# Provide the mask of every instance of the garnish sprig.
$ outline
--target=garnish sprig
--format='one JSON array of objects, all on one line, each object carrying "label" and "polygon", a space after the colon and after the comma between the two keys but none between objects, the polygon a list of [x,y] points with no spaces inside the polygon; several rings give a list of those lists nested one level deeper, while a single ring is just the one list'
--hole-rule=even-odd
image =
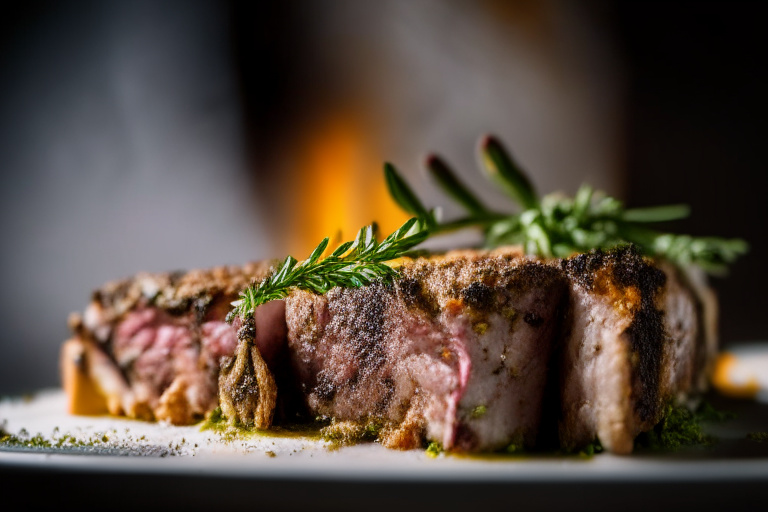
[{"label": "garnish sprig", "polygon": [[691,212],[687,205],[673,205],[644,208],[626,209],[621,201],[583,184],[572,199],[558,193],[539,196],[528,178],[497,139],[487,135],[480,144],[480,161],[485,175],[520,207],[520,211],[513,214],[493,211],[481,202],[461,181],[443,160],[431,155],[426,162],[427,171],[441,189],[467,212],[467,216],[448,222],[440,222],[435,213],[425,207],[392,165],[385,166],[385,177],[391,196],[406,211],[421,218],[434,234],[470,227],[482,228],[487,248],[515,244],[524,245],[527,254],[540,257],[565,257],[594,249],[608,249],[632,243],[646,254],[663,257],[681,266],[696,264],[713,274],[721,273],[739,256],[747,252],[749,246],[744,240],[679,235],[652,229],[649,224],[686,218]]},{"label": "garnish sprig", "polygon": [[298,288],[322,294],[337,286],[344,287],[362,287],[377,281],[388,282],[398,275],[398,271],[386,262],[408,255],[408,251],[426,239],[429,233],[422,221],[414,217],[405,222],[401,227],[379,243],[376,238],[376,225],[373,224],[360,229],[355,240],[346,242],[337,247],[328,257],[321,258],[329,243],[329,238],[325,238],[314,250],[308,258],[301,263],[290,255],[265,279],[248,287],[240,293],[239,299],[231,303],[233,307],[226,320],[230,322],[236,317],[244,319],[253,315],[255,308],[269,301],[286,298],[291,289]]}]

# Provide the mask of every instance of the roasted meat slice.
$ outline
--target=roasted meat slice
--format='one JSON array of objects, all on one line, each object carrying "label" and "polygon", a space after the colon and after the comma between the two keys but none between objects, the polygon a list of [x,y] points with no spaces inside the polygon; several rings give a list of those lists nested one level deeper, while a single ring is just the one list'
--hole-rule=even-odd
[{"label": "roasted meat slice", "polygon": [[713,315],[710,297],[703,301],[687,276],[681,271],[666,263],[655,263],[641,256],[630,247],[606,253],[596,252],[579,255],[560,263],[570,283],[569,313],[559,357],[561,398],[560,441],[565,448],[579,448],[598,439],[608,451],[622,454],[631,453],[636,435],[651,428],[660,420],[664,405],[671,401],[681,401],[693,392],[701,391],[711,350],[713,334],[705,325],[705,317]]},{"label": "roasted meat slice", "polygon": [[358,289],[335,289],[323,296],[298,291],[287,299],[288,346],[293,368],[311,413],[338,421],[381,426],[380,441],[388,447],[414,448],[427,439],[440,442],[445,448],[466,451],[495,450],[511,444],[530,446],[535,445],[552,348],[559,333],[567,286],[561,270],[524,258],[518,251],[493,253],[466,251],[404,263],[401,277],[391,285],[375,285]]},{"label": "roasted meat slice", "polygon": [[[284,301],[269,302],[256,310],[253,321],[226,323],[225,318],[239,290],[268,274],[270,263],[170,274],[140,274],[131,279],[110,283],[97,291],[85,312],[70,319],[75,335],[62,349],[64,380],[75,413],[108,412],[189,425],[220,404],[233,418],[254,417],[256,426],[268,427],[275,409],[279,418],[323,417],[353,432],[375,431],[385,447],[414,448],[430,439],[456,451],[488,451],[513,445],[532,447],[540,440],[576,450],[598,439],[609,452],[631,453],[635,436],[657,424],[667,402],[680,402],[704,389],[716,344],[716,302],[701,273],[645,258],[631,248],[577,255],[569,259],[542,261],[524,257],[519,249],[509,248],[493,251],[462,251],[405,261],[395,282],[348,289],[336,288],[323,296],[296,290]],[[238,341],[238,331],[257,334]]]},{"label": "roasted meat slice", "polygon": [[[266,262],[237,267],[225,267],[172,274],[140,274],[131,279],[109,283],[96,292],[82,316],[76,314],[69,320],[75,336],[65,344],[62,354],[63,370],[73,412],[92,412],[105,408],[111,413],[135,418],[164,420],[176,424],[190,424],[218,405],[218,379],[221,363],[233,357],[237,344],[238,323],[226,324],[225,318],[237,293],[252,281],[266,275],[270,265]],[[267,364],[278,366],[285,339],[284,302],[276,301],[258,309],[256,316],[258,328],[257,346]]]}]

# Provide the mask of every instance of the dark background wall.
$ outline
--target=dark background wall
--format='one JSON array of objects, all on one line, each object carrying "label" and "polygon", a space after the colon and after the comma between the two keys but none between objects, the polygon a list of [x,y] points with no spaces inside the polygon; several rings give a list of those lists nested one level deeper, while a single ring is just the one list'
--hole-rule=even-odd
[{"label": "dark background wall", "polygon": [[[746,238],[752,252],[734,265],[730,277],[712,279],[722,301],[721,332],[723,344],[766,339],[762,318],[768,275],[762,267],[766,116],[764,64],[768,59],[765,30],[760,26],[759,3],[559,2],[555,1],[371,3],[336,1],[252,3],[198,0],[189,2],[5,2],[0,22],[0,277],[4,288],[0,306],[0,393],[9,394],[57,385],[56,351],[66,332],[66,315],[84,305],[91,290],[105,281],[143,270],[155,271],[230,263],[282,255],[285,245],[277,235],[290,228],[282,219],[298,207],[296,197],[283,194],[307,127],[342,107],[365,113],[360,132],[375,134],[374,172],[385,158],[411,165],[420,152],[443,148],[462,170],[472,166],[472,143],[482,131],[495,131],[510,143],[544,193],[560,183],[571,194],[580,181],[594,182],[634,206],[687,202],[694,215],[672,227],[691,234]],[[436,202],[440,195],[411,172],[418,191]],[[499,201],[491,189],[478,185],[489,201]]]},{"label": "dark background wall", "polygon": [[267,257],[273,252],[251,198],[255,178],[246,171],[241,115],[230,49],[227,5],[208,1],[112,2],[88,1],[4,2],[0,16],[0,150],[0,280],[4,289],[0,299],[0,393],[15,393],[58,384],[57,346],[68,336],[66,321],[69,312],[82,309],[92,290],[107,281],[134,274],[139,270],[156,271],[239,263]]},{"label": "dark background wall", "polygon": [[721,340],[725,343],[765,340],[768,335],[763,319],[767,302],[768,271],[763,263],[766,246],[765,177],[768,167],[765,152],[768,81],[764,72],[768,56],[768,36],[761,26],[758,3],[745,2],[725,4],[716,2],[620,2],[610,16],[616,43],[624,56],[627,89],[626,166],[628,181],[626,200],[631,205],[662,204],[685,202],[692,207],[692,216],[674,227],[682,232],[703,236],[742,237],[752,245],[750,253],[734,265],[728,278],[713,278],[713,284],[719,293],[721,308]]}]

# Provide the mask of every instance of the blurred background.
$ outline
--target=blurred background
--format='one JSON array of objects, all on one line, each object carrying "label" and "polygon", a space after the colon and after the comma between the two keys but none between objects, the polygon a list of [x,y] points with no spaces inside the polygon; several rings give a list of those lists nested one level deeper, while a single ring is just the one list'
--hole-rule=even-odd
[{"label": "blurred background", "polygon": [[[721,299],[721,337],[723,344],[767,339],[763,316],[768,275],[764,269],[764,142],[766,134],[766,35],[756,3],[731,4],[532,0],[418,1],[289,0],[266,2],[196,0],[110,2],[84,1],[4,1],[0,18],[0,274],[1,283],[0,394],[15,394],[58,385],[58,346],[67,336],[66,315],[85,306],[92,290],[106,281],[136,273],[231,264],[291,254],[302,259],[324,236],[349,236],[374,219],[388,232],[406,219],[387,196],[382,175],[383,161],[394,163],[429,206],[444,205],[447,219],[459,213],[426,178],[421,165],[428,151],[442,154],[485,201],[501,209],[508,203],[477,173],[475,145],[483,133],[496,133],[526,168],[541,194],[561,190],[571,195],[585,181],[636,206],[686,202],[693,207],[692,217],[673,226],[683,233],[747,238],[753,250],[734,265],[729,277],[712,279]],[[478,239],[470,232],[435,244],[472,244]]]}]

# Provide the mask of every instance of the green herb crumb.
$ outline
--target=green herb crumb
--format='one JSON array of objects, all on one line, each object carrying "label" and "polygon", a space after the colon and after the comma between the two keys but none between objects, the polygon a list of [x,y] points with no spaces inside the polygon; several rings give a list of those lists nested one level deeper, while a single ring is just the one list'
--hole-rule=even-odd
[{"label": "green herb crumb", "polygon": [[761,432],[751,432],[746,435],[747,439],[751,441],[762,443],[764,442],[768,442],[768,432],[764,432],[760,431]]},{"label": "green herb crumb", "polygon": [[364,435],[364,439],[376,440],[377,439],[382,428],[381,424],[377,422],[372,422],[366,425]]},{"label": "green herb crumb", "polygon": [[720,411],[716,409],[707,401],[702,401],[700,405],[696,409],[695,413],[699,421],[712,422],[721,422],[736,418],[736,416],[733,412],[725,411]]},{"label": "green herb crumb", "polygon": [[362,442],[369,442],[376,441],[384,425],[375,420],[370,420],[366,423],[347,421],[338,421],[332,420],[330,424],[320,430],[321,438],[330,443],[330,448],[333,449]]},{"label": "green herb crumb", "polygon": [[442,445],[438,442],[434,441],[430,442],[425,451],[426,455],[431,458],[437,458],[444,451]]},{"label": "green herb crumb", "polygon": [[89,440],[79,440],[69,433],[59,436],[55,436],[51,439],[46,439],[40,432],[34,436],[30,436],[25,429],[21,429],[18,435],[11,434],[4,430],[0,429],[0,445],[23,448],[56,448],[92,446],[100,440],[97,438]]},{"label": "green herb crumb", "polygon": [[705,434],[701,426],[702,421],[722,421],[732,416],[727,413],[716,412],[709,404],[702,403],[696,411],[692,411],[683,406],[668,404],[662,419],[653,429],[639,435],[635,442],[635,448],[665,451],[675,451],[685,447],[710,447],[716,443],[716,438]]},{"label": "green herb crumb", "polygon": [[221,407],[217,407],[208,413],[202,424],[200,428],[201,431],[209,430],[213,430],[220,431],[226,429],[226,419],[222,412]]},{"label": "green herb crumb", "polygon": [[249,436],[263,431],[244,425],[237,421],[231,422],[222,412],[221,408],[217,407],[207,414],[200,427],[200,431],[212,431],[221,435],[224,441],[228,442],[232,442],[240,438]]},{"label": "green herb crumb", "polygon": [[579,452],[579,456],[586,458],[590,458],[597,454],[602,453],[604,449],[599,439],[595,439],[592,443],[590,443],[586,446]]},{"label": "green herb crumb", "polygon": [[479,405],[473,409],[471,413],[471,417],[474,419],[480,418],[481,417],[485,414],[487,410],[485,405]]},{"label": "green herb crumb", "polygon": [[3,429],[0,429],[0,445],[16,447],[41,448],[49,448],[52,446],[50,442],[43,437],[41,433],[34,436],[29,436],[28,432],[24,429],[21,430],[17,436],[9,433]]}]

